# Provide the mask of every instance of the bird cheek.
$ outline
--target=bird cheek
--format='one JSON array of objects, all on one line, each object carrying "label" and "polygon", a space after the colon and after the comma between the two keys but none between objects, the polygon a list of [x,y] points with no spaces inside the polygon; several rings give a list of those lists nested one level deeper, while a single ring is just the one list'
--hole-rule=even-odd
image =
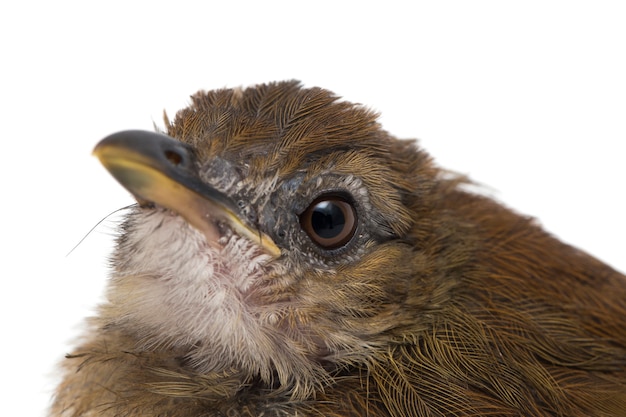
[{"label": "bird cheek", "polygon": [[264,206],[259,212],[258,223],[263,229],[273,240],[276,245],[282,250],[289,251],[295,247],[298,243],[294,240],[295,231],[293,225],[297,225],[297,217],[287,209],[281,208],[271,203]]}]

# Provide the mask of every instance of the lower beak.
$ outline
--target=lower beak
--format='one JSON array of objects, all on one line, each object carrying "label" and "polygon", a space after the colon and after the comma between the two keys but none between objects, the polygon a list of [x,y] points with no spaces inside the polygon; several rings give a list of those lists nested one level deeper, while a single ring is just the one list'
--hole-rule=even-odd
[{"label": "lower beak", "polygon": [[190,224],[204,234],[210,245],[217,246],[220,235],[218,224],[223,223],[230,227],[235,233],[252,241],[267,253],[275,257],[280,256],[280,250],[269,236],[244,223],[237,214],[237,206],[229,197],[199,179],[194,153],[190,147],[168,136],[159,133],[144,131],[124,131],[110,135],[98,143],[94,150],[95,155],[116,180],[131,192],[140,203],[152,203],[176,212]]}]

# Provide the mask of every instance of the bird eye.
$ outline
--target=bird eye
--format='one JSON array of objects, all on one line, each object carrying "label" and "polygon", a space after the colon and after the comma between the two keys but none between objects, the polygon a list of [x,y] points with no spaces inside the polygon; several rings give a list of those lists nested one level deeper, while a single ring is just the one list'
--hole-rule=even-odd
[{"label": "bird eye", "polygon": [[357,224],[357,219],[356,212],[353,205],[340,196],[333,195],[318,197],[300,216],[300,223],[302,228],[316,244],[325,249],[336,249],[348,243],[354,234]]}]

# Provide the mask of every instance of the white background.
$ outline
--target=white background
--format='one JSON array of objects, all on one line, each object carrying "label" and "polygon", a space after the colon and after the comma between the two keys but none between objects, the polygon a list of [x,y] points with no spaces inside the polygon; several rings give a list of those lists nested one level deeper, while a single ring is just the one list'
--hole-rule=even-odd
[{"label": "white background", "polygon": [[133,201],[89,153],[99,139],[121,129],[152,129],[153,121],[160,125],[163,108],[173,115],[196,90],[297,78],[309,86],[319,85],[332,90],[351,101],[364,103],[382,113],[383,126],[398,137],[416,137],[441,165],[469,175],[492,188],[498,198],[519,211],[538,217],[549,231],[599,257],[624,272],[625,204],[624,200],[626,120],[626,16],[624,2],[536,1],[344,2],[338,0],[309,2],[253,2],[221,1],[199,7],[189,2],[90,2],[42,1],[0,6],[1,214],[1,389],[0,416],[42,416],[54,384],[54,365],[68,349],[81,321],[99,300],[106,277],[106,261],[117,219],[114,215],[97,227],[74,252],[65,256],[94,225],[113,211]]}]

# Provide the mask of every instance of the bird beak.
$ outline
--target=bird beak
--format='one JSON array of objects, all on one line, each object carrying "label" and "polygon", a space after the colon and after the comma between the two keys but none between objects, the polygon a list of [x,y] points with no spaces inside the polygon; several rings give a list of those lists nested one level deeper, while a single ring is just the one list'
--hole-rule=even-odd
[{"label": "bird beak", "polygon": [[93,152],[114,178],[133,194],[139,203],[144,205],[152,203],[176,212],[190,224],[204,234],[209,244],[217,248],[220,235],[219,224],[226,224],[237,234],[254,242],[267,253],[275,257],[280,256],[280,250],[270,237],[246,224],[235,214],[238,210],[236,204],[226,195],[200,180],[198,176],[194,152],[189,146],[170,137],[159,133],[144,131],[124,131],[110,135],[98,143]]}]

